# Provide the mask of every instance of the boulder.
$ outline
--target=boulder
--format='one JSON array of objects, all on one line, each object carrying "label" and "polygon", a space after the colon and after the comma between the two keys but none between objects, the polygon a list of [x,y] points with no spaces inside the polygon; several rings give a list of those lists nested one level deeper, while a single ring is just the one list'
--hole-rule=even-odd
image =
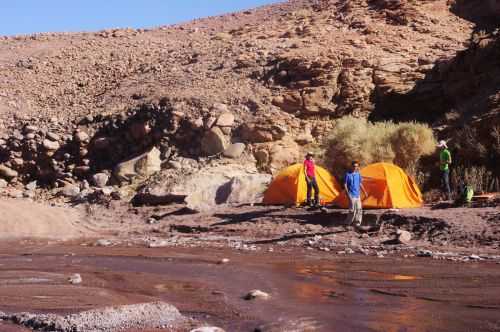
[{"label": "boulder", "polygon": [[88,143],[90,138],[89,139],[89,135],[86,132],[82,131],[76,131],[73,138],[74,138],[75,141],[79,143]]},{"label": "boulder", "polygon": [[203,154],[209,156],[218,154],[223,152],[226,148],[228,144],[228,140],[219,127],[214,127],[207,132],[206,132],[201,142],[201,149]]},{"label": "boulder", "polygon": [[229,194],[225,203],[236,204],[261,203],[263,199],[263,194],[267,188],[272,179],[272,176],[268,174],[250,174],[246,175],[236,176],[231,179],[228,185]]},{"label": "boulder", "polygon": [[403,230],[397,230],[396,234],[397,236],[397,241],[402,244],[409,244],[412,238],[412,234],[410,232]]},{"label": "boulder", "polygon": [[233,126],[234,122],[235,122],[235,118],[233,114],[229,112],[225,112],[220,115],[217,120],[216,125],[222,127],[229,127]]},{"label": "boulder", "polygon": [[244,297],[246,300],[250,300],[259,299],[266,300],[270,298],[270,296],[268,293],[258,290],[252,290]]},{"label": "boulder", "polygon": [[3,188],[7,187],[8,186],[8,182],[3,179],[0,179],[0,189]]},{"label": "boulder", "polygon": [[4,165],[0,165],[0,177],[5,178],[3,179],[10,180],[15,178],[18,176],[18,172]]},{"label": "boulder", "polygon": [[83,283],[82,282],[82,278],[81,275],[77,273],[78,274],[75,274],[71,275],[68,279],[69,282],[74,285]]},{"label": "boulder", "polygon": [[246,147],[244,143],[233,143],[235,144],[231,144],[228,148],[225,149],[223,153],[224,157],[236,159],[240,157],[243,153]]},{"label": "boulder", "polygon": [[[180,198],[186,203],[191,210],[202,212],[211,210],[219,204],[233,203],[231,204],[256,203],[261,202],[263,193],[271,179],[270,175],[263,174],[259,174],[254,166],[247,166],[232,164],[230,165],[221,165],[204,168],[189,175],[179,178],[179,182],[173,182],[167,177],[156,183],[144,188],[144,192],[148,192],[149,198],[161,202],[163,198],[170,197],[175,199]],[[163,200],[168,204],[169,200]]]},{"label": "boulder", "polygon": [[35,133],[40,129],[36,126],[30,125],[28,125],[24,127],[23,130],[25,134],[34,133]]},{"label": "boulder", "polygon": [[109,175],[105,173],[97,173],[92,176],[92,182],[96,187],[100,188],[104,188],[107,184],[109,180]]},{"label": "boulder", "polygon": [[80,187],[72,184],[67,184],[60,190],[60,194],[65,197],[69,198],[73,198],[77,197],[80,193]]},{"label": "boulder", "polygon": [[48,151],[55,151],[59,149],[60,148],[60,144],[56,141],[52,141],[48,139],[44,139],[42,143],[43,147]]},{"label": "boulder", "polygon": [[117,165],[114,171],[114,175],[121,181],[130,181],[139,176],[143,177],[151,175],[161,170],[161,161],[160,156],[161,152],[155,147],[149,151],[129,160],[123,162]]}]

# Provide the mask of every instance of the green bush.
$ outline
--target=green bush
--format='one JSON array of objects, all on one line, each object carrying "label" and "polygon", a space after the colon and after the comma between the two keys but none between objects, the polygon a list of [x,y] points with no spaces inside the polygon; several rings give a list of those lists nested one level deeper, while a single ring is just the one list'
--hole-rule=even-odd
[{"label": "green bush", "polygon": [[333,170],[336,175],[341,175],[350,165],[353,160],[357,160],[366,165],[377,162],[391,162],[400,166],[412,174],[416,169],[417,162],[422,156],[431,154],[435,151],[436,141],[430,128],[426,125],[412,122],[396,124],[392,122],[379,122],[373,123],[361,118],[356,118],[348,116],[336,121],[334,128],[329,135],[324,143],[325,155],[325,160],[328,166]]}]

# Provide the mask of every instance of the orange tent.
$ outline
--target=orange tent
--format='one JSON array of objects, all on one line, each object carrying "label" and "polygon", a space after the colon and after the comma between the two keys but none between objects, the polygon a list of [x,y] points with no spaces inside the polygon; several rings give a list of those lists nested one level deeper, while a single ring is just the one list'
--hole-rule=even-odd
[{"label": "orange tent", "polygon": [[[363,184],[369,197],[363,197],[362,204],[364,208],[413,208],[422,206],[423,200],[421,192],[416,183],[400,168],[394,164],[386,163],[376,163],[364,167],[360,172],[363,178]],[[344,208],[348,208],[348,200],[345,191],[335,200],[334,204]]]},{"label": "orange tent", "polygon": [[[279,205],[284,204],[298,204],[306,201],[307,191],[307,187],[304,168],[303,164],[295,164],[281,171],[273,180],[264,194],[263,204]],[[338,183],[332,175],[328,171],[321,167],[316,166],[315,170],[316,174],[316,179],[319,189],[320,195],[320,201],[324,203],[332,203],[338,196],[340,191],[340,187]]]}]

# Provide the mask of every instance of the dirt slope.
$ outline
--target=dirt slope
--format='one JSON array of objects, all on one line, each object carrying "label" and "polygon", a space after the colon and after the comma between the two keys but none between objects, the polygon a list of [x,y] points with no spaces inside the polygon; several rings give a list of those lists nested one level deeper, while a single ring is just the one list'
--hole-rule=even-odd
[{"label": "dirt slope", "polygon": [[[24,117],[56,117],[61,120],[78,118],[90,114],[121,111],[153,97],[174,97],[178,99],[200,99],[209,105],[216,102],[244,105],[249,102],[266,105],[265,110],[271,107],[271,101],[280,105],[282,110],[313,115],[319,112],[336,115],[357,111],[361,113],[369,112],[372,106],[371,96],[391,90],[408,91],[436,60],[448,59],[461,49],[471,33],[472,25],[450,13],[445,0],[423,1],[416,5],[402,1],[356,1],[295,1],[226,16],[198,20],[184,25],[147,30],[117,30],[83,34],[47,34],[3,39],[0,43],[0,96],[2,103],[2,118],[8,119],[14,115]],[[301,94],[303,101],[294,105],[293,97]]]}]

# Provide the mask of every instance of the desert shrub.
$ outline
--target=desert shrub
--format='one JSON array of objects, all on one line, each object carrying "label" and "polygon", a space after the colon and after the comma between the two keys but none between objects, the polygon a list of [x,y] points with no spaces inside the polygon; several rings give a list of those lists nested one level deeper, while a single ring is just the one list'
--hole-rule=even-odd
[{"label": "desert shrub", "polygon": [[456,132],[453,143],[453,150],[456,162],[456,163],[468,169],[485,166],[488,170],[492,171],[494,176],[499,179],[500,175],[500,168],[497,166],[500,161],[500,125],[494,125],[477,128],[470,126],[466,126]]},{"label": "desert shrub", "polygon": [[436,142],[431,130],[427,125],[410,122],[397,124],[389,121],[373,123],[361,118],[345,117],[336,121],[334,128],[324,142],[325,160],[336,175],[340,175],[348,168],[352,160],[358,160],[364,164],[379,162],[391,162],[400,166],[412,174],[417,176],[416,165],[421,156],[430,154],[435,151]]},{"label": "desert shrub", "polygon": [[395,162],[403,168],[409,170],[416,169],[416,164],[421,156],[432,154],[436,148],[436,143],[431,129],[427,125],[411,122],[413,123],[402,123],[398,125],[391,137],[391,145],[395,153]]},{"label": "desert shrub", "polygon": [[451,181],[455,188],[458,188],[461,184],[466,183],[473,187],[474,191],[478,193],[496,191],[498,190],[498,179],[485,167],[479,166],[469,167],[461,166],[457,166],[452,170],[451,177]]}]

